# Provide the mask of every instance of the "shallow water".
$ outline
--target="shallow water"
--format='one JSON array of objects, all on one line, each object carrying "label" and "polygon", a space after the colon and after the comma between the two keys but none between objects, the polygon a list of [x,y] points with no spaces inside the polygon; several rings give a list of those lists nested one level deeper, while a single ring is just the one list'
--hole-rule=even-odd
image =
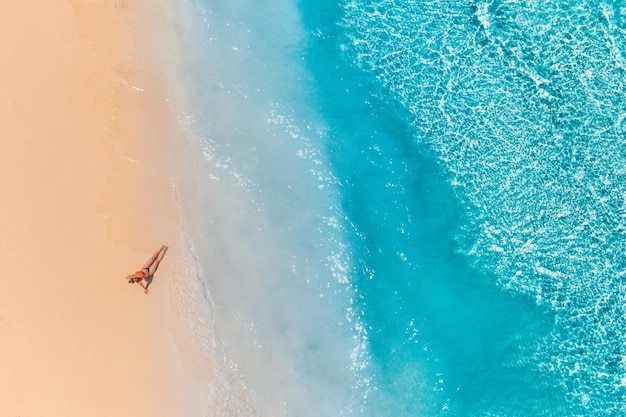
[{"label": "shallow water", "polygon": [[192,197],[182,195],[181,202],[211,302],[217,361],[223,384],[214,394],[210,415],[517,416],[622,416],[626,397],[624,295],[625,163],[623,147],[624,19],[626,6],[618,2],[484,2],[387,0],[354,2],[272,0],[261,9],[242,1],[197,0],[182,15],[183,65],[190,106],[179,115],[182,125],[197,140],[197,157],[185,174],[196,182]]}]

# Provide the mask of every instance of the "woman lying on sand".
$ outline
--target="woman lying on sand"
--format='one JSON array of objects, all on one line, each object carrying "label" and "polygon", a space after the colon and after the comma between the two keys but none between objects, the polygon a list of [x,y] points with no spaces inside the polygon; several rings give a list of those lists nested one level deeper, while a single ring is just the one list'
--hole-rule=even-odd
[{"label": "woman lying on sand", "polygon": [[[162,246],[158,251],[153,254],[151,258],[147,261],[140,271],[138,271],[133,274],[126,277],[129,283],[139,283],[144,290],[144,294],[148,294],[148,288],[152,281],[154,273],[155,273],[168,248],[167,246]],[[145,286],[143,281],[146,282]]]}]

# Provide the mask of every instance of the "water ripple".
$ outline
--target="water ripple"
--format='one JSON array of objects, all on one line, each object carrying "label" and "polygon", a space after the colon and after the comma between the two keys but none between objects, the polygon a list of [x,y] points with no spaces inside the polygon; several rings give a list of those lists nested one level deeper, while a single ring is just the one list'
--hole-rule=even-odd
[{"label": "water ripple", "polygon": [[480,268],[486,268],[497,274],[500,286],[527,295],[556,312],[554,331],[526,360],[569,392],[570,415],[626,415],[626,394],[626,280],[626,150],[624,134],[626,112],[625,95],[626,2],[622,1],[435,1],[384,0],[345,3],[345,28],[352,42],[345,47],[357,63],[372,74],[390,94],[410,111],[420,139],[427,142],[438,154],[460,196],[470,208],[473,221],[462,240],[473,242],[464,249]]}]

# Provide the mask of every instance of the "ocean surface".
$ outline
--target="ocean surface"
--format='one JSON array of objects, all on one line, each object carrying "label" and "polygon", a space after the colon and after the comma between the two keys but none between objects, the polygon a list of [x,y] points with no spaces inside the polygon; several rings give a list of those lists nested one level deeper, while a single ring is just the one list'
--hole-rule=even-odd
[{"label": "ocean surface", "polygon": [[363,416],[372,417],[491,416],[626,416],[626,57],[626,1],[444,0],[267,0],[261,3],[239,0],[185,0],[172,3],[180,42],[180,69],[186,105],[178,109],[181,137],[191,141],[184,175],[190,183],[179,195],[190,247],[200,272],[181,293],[201,292],[205,308],[184,311],[196,344],[216,366],[217,380],[208,390],[206,416]]}]

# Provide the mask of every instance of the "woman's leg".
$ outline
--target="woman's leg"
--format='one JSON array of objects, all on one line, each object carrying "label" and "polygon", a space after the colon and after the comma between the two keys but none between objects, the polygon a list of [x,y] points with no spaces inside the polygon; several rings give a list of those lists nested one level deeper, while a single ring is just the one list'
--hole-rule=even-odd
[{"label": "woman's leg", "polygon": [[151,259],[152,263],[148,266],[143,266],[149,270],[150,275],[153,275],[156,271],[168,248],[167,246],[162,246],[155,254]]},{"label": "woman's leg", "polygon": [[150,267],[155,261],[159,255],[162,251],[164,247],[161,247],[160,249],[155,252],[147,262],[143,265],[142,269],[149,269]]}]

